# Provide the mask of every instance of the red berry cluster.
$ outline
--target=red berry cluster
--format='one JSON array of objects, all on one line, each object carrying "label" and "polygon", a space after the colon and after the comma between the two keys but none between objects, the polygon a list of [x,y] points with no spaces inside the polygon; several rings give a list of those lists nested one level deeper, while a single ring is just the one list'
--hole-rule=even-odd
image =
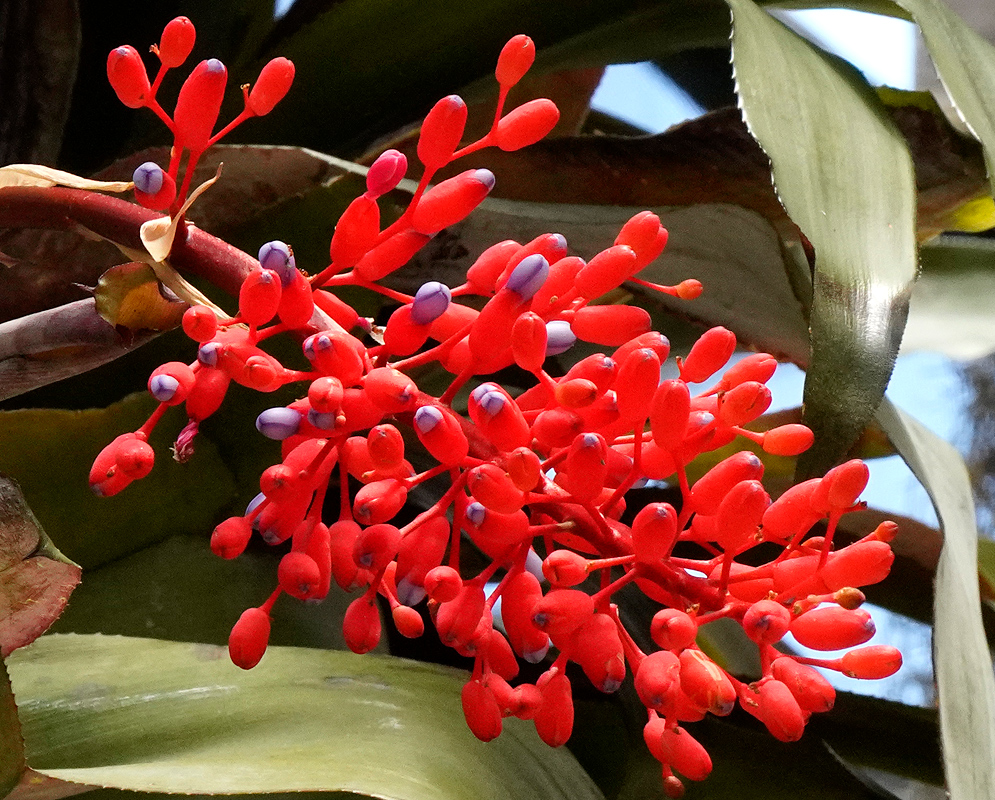
[{"label": "red berry cluster", "polygon": [[[264,66],[255,84],[242,86],[245,103],[244,110],[217,134],[211,135],[218,119],[227,81],[227,69],[220,60],[211,59],[200,62],[182,84],[172,118],[166,113],[155,98],[168,70],[182,65],[190,55],[196,40],[195,28],[189,18],[180,16],[165,25],[159,44],[150,49],[159,58],[160,68],[151,83],[142,57],[134,47],[127,44],[112,50],[108,56],[107,71],[109,82],[122,103],[131,108],[148,107],[162,120],[173,134],[174,140],[169,167],[164,172],[158,164],[147,162],[136,169],[133,177],[137,202],[144,207],[159,211],[169,209],[174,216],[186,198],[194,168],[205,150],[248,118],[267,115],[288,92],[294,77],[294,65],[286,58],[275,58]],[[189,153],[182,183],[177,191],[178,176],[184,151]]]},{"label": "red berry cluster", "polygon": [[[398,221],[381,231],[377,198],[397,185],[408,169],[404,155],[388,150],[369,169],[366,191],[343,212],[330,243],[331,265],[307,279],[286,244],[267,242],[240,290],[238,316],[223,324],[203,305],[186,311],[182,327],[200,346],[194,364],[166,363],[149,377],[149,391],[162,404],[140,430],[117,437],[96,459],[89,480],[97,494],[112,495],[153,467],[147,434],[168,406],[183,404],[190,420],[175,448],[180,459],[189,454],[198,423],[218,408],[231,381],[267,393],[294,381],[308,384],[299,400],[260,413],[255,426],[264,436],[282,441],[282,461],[261,473],[259,494],[245,513],[220,523],[210,539],[213,551],[226,559],[241,554],[255,531],[267,544],[292,543],[278,565],[278,587],[261,606],[245,611],[230,633],[230,658],[244,669],[257,665],[267,647],[272,607],[282,593],[313,602],[325,597],[332,582],[359,595],[348,607],[343,628],[348,647],[361,654],[375,647],[382,636],[378,597],[387,602],[396,629],[407,638],[424,634],[423,599],[441,641],[475,662],[461,697],[468,725],[482,741],[497,737],[507,716],[533,720],[542,739],[554,747],[568,741],[575,718],[566,664],[572,660],[604,693],[618,690],[630,670],[648,714],[645,742],[662,765],[667,793],[680,796],[683,777],[701,781],[711,770],[710,756],[682,725],[741,705],[784,741],[799,739],[809,715],[832,707],[835,691],[813,665],[864,678],[882,678],[898,670],[902,657],[892,646],[861,647],[875,632],[858,587],[884,580],[892,564],[893,522],[837,551],[832,542],[840,516],[857,507],[869,473],[861,461],[850,461],[772,501],[762,485],[763,462],[749,449],[725,458],[691,485],[685,468],[695,457],[744,439],[775,455],[795,456],[813,443],[809,428],[788,424],[760,434],[744,428],[768,409],[775,358],[760,353],[729,364],[737,343],[730,331],[713,327],[677,363],[679,377],[660,382],[670,345],[639,307],[593,303],[628,280],[689,300],[702,291],[694,279],[669,288],[643,282],[634,275],[660,255],[668,238],[656,215],[643,211],[625,224],[613,244],[588,261],[569,255],[564,237],[549,233],[525,244],[505,240],[484,251],[455,289],[430,280],[411,296],[378,285],[440,230],[468,215],[495,182],[487,170],[469,170],[428,189],[431,175],[457,158],[491,144],[510,150],[538,141],[556,124],[557,110],[549,100],[534,100],[504,115],[504,97],[534,61],[532,40],[518,35],[502,50],[496,73],[501,91],[494,123],[485,137],[460,149],[467,111],[460,97],[445,97],[428,113],[416,150],[425,170],[410,205]],[[724,671],[695,644],[699,626],[724,618],[735,620],[759,649],[763,677],[746,685]],[[643,653],[621,622],[612,595],[630,583],[661,605],[649,632],[659,651]],[[355,310],[322,286],[364,286],[400,303],[375,343]],[[310,370],[290,370],[258,346],[263,338],[309,324],[317,305],[331,321],[302,342]],[[678,482],[681,509],[660,501],[642,507],[630,525],[621,522],[628,490],[645,478]],[[392,523],[413,487],[441,474],[450,482],[433,506],[402,527]],[[578,338],[613,350],[581,359],[560,378],[543,371],[546,357],[567,351]],[[455,377],[440,397],[420,390],[411,371],[435,361]],[[534,386],[516,397],[485,376],[513,364],[535,376]],[[841,659],[821,660],[789,655],[777,646],[789,631],[801,644],[820,650],[849,649]],[[408,428],[436,465],[416,474],[400,427]],[[551,648],[557,652],[536,684],[517,682],[518,658],[544,663]],[[476,575],[460,570],[464,534],[490,562]],[[321,510],[334,473],[340,495],[339,519],[325,523]],[[736,559],[760,544],[777,547],[777,556],[757,567]],[[467,413],[454,411],[451,400],[471,380]],[[692,395],[690,387],[722,373],[714,388]],[[453,301],[469,294],[485,298],[481,310]],[[363,485],[350,497],[349,476]],[[823,520],[825,535],[807,536]]]}]

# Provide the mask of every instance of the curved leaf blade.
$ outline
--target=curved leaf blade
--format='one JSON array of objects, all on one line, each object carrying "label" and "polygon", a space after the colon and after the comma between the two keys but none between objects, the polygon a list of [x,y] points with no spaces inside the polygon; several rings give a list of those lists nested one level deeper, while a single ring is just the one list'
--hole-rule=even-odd
[{"label": "curved leaf blade", "polygon": [[970,483],[963,461],[955,449],[886,399],[878,412],[878,419],[915,475],[929,493],[944,531],[944,542],[937,565],[933,641],[934,668],[938,689],[940,730],[947,786],[953,800],[995,796],[995,770],[992,763],[995,750],[995,677],[992,672],[992,661],[981,622],[981,606],[978,582],[978,545]]},{"label": "curved leaf blade", "polygon": [[289,791],[348,791],[380,797],[416,800],[474,797],[482,800],[529,797],[598,800],[602,795],[568,752],[543,746],[529,724],[510,719],[502,736],[487,745],[475,739],[465,726],[458,696],[467,674],[405,660],[299,648],[270,648],[260,666],[245,673],[231,664],[223,647],[104,636],[55,635],[43,638],[11,660],[10,668],[20,704],[28,761],[38,772],[68,780],[135,790],[180,793],[259,793]]},{"label": "curved leaf blade", "polygon": [[907,10],[921,29],[927,48],[939,75],[958,112],[978,139],[983,143],[990,181],[995,188],[995,47],[974,31],[944,3],[939,0],[895,0],[897,4]]},{"label": "curved leaf blade", "polygon": [[805,474],[820,472],[842,457],[880,404],[893,367],[908,309],[908,297],[917,269],[915,247],[915,182],[911,159],[903,139],[856,71],[801,39],[750,0],[727,0],[733,11],[733,61],[740,102],[749,128],[771,158],[775,185],[786,209],[815,247],[816,263],[812,312],[812,357],[805,388],[806,421],[816,432],[816,445],[799,460],[799,471]]}]

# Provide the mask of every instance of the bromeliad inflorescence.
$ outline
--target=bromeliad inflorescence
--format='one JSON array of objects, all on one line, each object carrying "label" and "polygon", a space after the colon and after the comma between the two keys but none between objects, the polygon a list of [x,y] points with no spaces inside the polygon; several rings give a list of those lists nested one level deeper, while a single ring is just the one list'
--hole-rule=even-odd
[{"label": "bromeliad inflorescence", "polygon": [[[696,280],[660,287],[635,276],[663,252],[668,233],[650,211],[632,216],[611,245],[587,262],[570,254],[564,237],[547,233],[530,242],[502,241],[482,252],[458,287],[428,280],[412,296],[379,285],[441,230],[465,218],[490,193],[495,177],[485,169],[468,170],[430,187],[437,170],[488,145],[511,151],[539,141],[555,126],[559,113],[551,100],[534,100],[504,114],[506,94],[530,68],[536,51],[528,36],[515,36],[500,53],[496,73],[500,91],[494,122],[486,136],[461,148],[468,108],[457,95],[437,102],[421,129],[416,152],[424,168],[410,204],[397,221],[381,230],[378,200],[408,173],[405,155],[388,149],[369,168],[365,192],[350,204],[334,229],[329,265],[309,278],[297,266],[289,245],[267,242],[239,292],[237,317],[223,322],[204,305],[187,310],[182,328],[200,346],[194,363],[167,362],[152,374],[147,387],[161,405],[141,429],[117,437],[96,459],[89,480],[95,493],[111,496],[151,470],[154,458],[147,435],[168,407],[183,405],[190,421],[175,446],[178,459],[190,456],[198,424],[220,407],[231,381],[265,393],[300,382],[300,399],[260,413],[255,426],[262,435],[282,442],[282,461],[261,473],[259,494],[244,513],[217,525],[210,546],[222,558],[238,557],[254,534],[270,545],[291,542],[280,562],[275,592],[236,621],[228,644],[233,662],[247,670],[261,661],[269,638],[271,608],[282,594],[313,602],[325,597],[332,583],[358,595],[347,610],[342,628],[350,649],[363,654],[377,645],[381,635],[380,601],[386,603],[398,632],[410,638],[424,634],[423,600],[441,641],[474,661],[461,698],[468,726],[480,740],[495,738],[508,715],[533,720],[541,739],[558,747],[571,735],[574,713],[567,662],[574,661],[601,692],[616,692],[630,672],[647,713],[645,744],[662,765],[667,794],[680,797],[684,779],[703,780],[712,769],[709,755],[684,726],[709,714],[727,715],[737,702],[782,741],[798,740],[810,715],[833,707],[834,691],[814,665],[862,678],[886,678],[902,665],[895,647],[863,646],[875,632],[858,587],[884,580],[892,565],[893,522],[838,550],[832,544],[840,516],[857,507],[869,473],[861,461],[850,461],[771,500],[761,481],[765,465],[752,450],[736,451],[690,483],[686,466],[698,456],[741,441],[775,455],[795,456],[812,445],[812,431],[794,423],[758,433],[745,428],[769,407],[775,358],[758,353],[731,363],[737,340],[726,328],[711,328],[677,364],[679,377],[660,381],[670,346],[640,307],[596,303],[627,280],[690,301],[702,291]],[[193,44],[193,26],[183,17],[169,23],[157,51],[163,66],[151,86],[136,50],[113,50],[107,66],[111,83],[126,105],[149,107],[170,126],[176,141],[168,170],[145,164],[134,175],[138,202],[177,213],[189,182],[174,190],[183,150],[189,151],[187,174],[204,150],[245,117],[267,113],[289,88],[294,67],[283,58],[270,62],[246,97],[246,110],[219,134],[212,134],[226,78],[221,62],[202,61],[183,86],[173,119],[154,100],[164,70],[182,63]],[[763,676],[748,684],[725,672],[695,644],[699,628],[719,619],[734,619],[758,648]],[[658,649],[645,654],[624,626],[612,597],[630,583],[661,605],[648,632]],[[398,302],[377,343],[355,310],[329,290],[339,286],[363,286]],[[324,321],[302,344],[310,369],[290,370],[258,344],[276,333],[299,330]],[[681,506],[652,502],[622,524],[628,490],[645,478],[678,482]],[[413,488],[439,475],[449,486],[429,509],[401,527],[392,523]],[[568,351],[578,338],[605,347],[554,379],[544,369],[546,357]],[[455,376],[441,396],[429,395],[412,378],[414,369],[434,362]],[[514,364],[534,376],[534,386],[516,397],[487,375]],[[848,652],[833,660],[790,655],[777,647],[788,632],[807,648]],[[467,539],[487,558],[487,567],[469,574],[459,555]],[[536,683],[516,682],[519,658],[548,666]],[[325,520],[321,512],[334,479],[340,499],[338,519]],[[778,554],[757,567],[739,557],[763,543]],[[466,415],[451,406],[458,391],[472,382]],[[715,387],[693,395],[690,386],[718,376]],[[419,452],[411,454],[401,428],[413,432]],[[479,309],[458,301],[472,295],[485,299]],[[351,496],[349,476],[362,486]],[[808,535],[823,521],[824,535]]]}]

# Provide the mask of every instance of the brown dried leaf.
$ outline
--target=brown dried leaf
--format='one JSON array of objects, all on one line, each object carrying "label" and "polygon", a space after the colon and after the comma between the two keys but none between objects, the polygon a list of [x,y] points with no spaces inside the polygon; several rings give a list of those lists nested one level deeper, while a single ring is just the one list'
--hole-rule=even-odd
[{"label": "brown dried leaf", "polygon": [[43,633],[60,615],[72,591],[80,581],[81,571],[78,566],[64,557],[52,544],[27,505],[17,483],[0,473],[0,656],[5,657],[14,650],[31,642]]},{"label": "brown dried leaf", "polygon": [[176,299],[165,296],[154,271],[149,265],[139,262],[131,262],[110,268],[99,279],[94,297],[98,313],[111,325],[123,327],[133,331],[142,330],[164,331],[178,326],[188,305]]}]

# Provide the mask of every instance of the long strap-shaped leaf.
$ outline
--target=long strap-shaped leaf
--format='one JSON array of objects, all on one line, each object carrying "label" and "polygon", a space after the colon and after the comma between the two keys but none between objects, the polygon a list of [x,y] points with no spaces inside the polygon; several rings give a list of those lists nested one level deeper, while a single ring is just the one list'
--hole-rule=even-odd
[{"label": "long strap-shaped leaf", "polygon": [[921,30],[934,65],[957,110],[975,135],[983,143],[990,180],[995,181],[995,48],[974,31],[941,0],[894,0],[912,15]]},{"label": "long strap-shaped leaf", "polygon": [[271,646],[259,666],[247,672],[232,666],[223,647],[112,636],[74,635],[44,636],[9,660],[30,765],[41,774],[69,781],[137,791],[208,794],[340,791],[393,800],[515,800],[526,797],[547,800],[603,800],[602,794],[567,750],[546,748],[528,722],[507,719],[502,737],[484,745],[466,727],[458,698],[467,673],[397,658]]},{"label": "long strap-shaped leaf", "polygon": [[885,399],[876,417],[909,466],[930,495],[944,532],[944,542],[937,568],[935,594],[933,651],[934,669],[938,690],[940,729],[947,786],[952,800],[972,800],[995,797],[995,684],[991,658],[982,626],[977,564],[977,535],[971,490],[964,463],[955,449]]},{"label": "long strap-shaped leaf", "polygon": [[815,247],[816,267],[811,315],[812,356],[805,387],[806,421],[817,432],[816,446],[799,462],[800,473],[821,472],[844,454],[878,407],[890,377],[907,315],[909,293],[917,271],[914,231],[915,185],[911,158],[901,137],[857,71],[797,36],[750,0],[726,0],[733,11],[733,63],[740,102],[748,127],[771,159],[775,186],[785,209]]}]

